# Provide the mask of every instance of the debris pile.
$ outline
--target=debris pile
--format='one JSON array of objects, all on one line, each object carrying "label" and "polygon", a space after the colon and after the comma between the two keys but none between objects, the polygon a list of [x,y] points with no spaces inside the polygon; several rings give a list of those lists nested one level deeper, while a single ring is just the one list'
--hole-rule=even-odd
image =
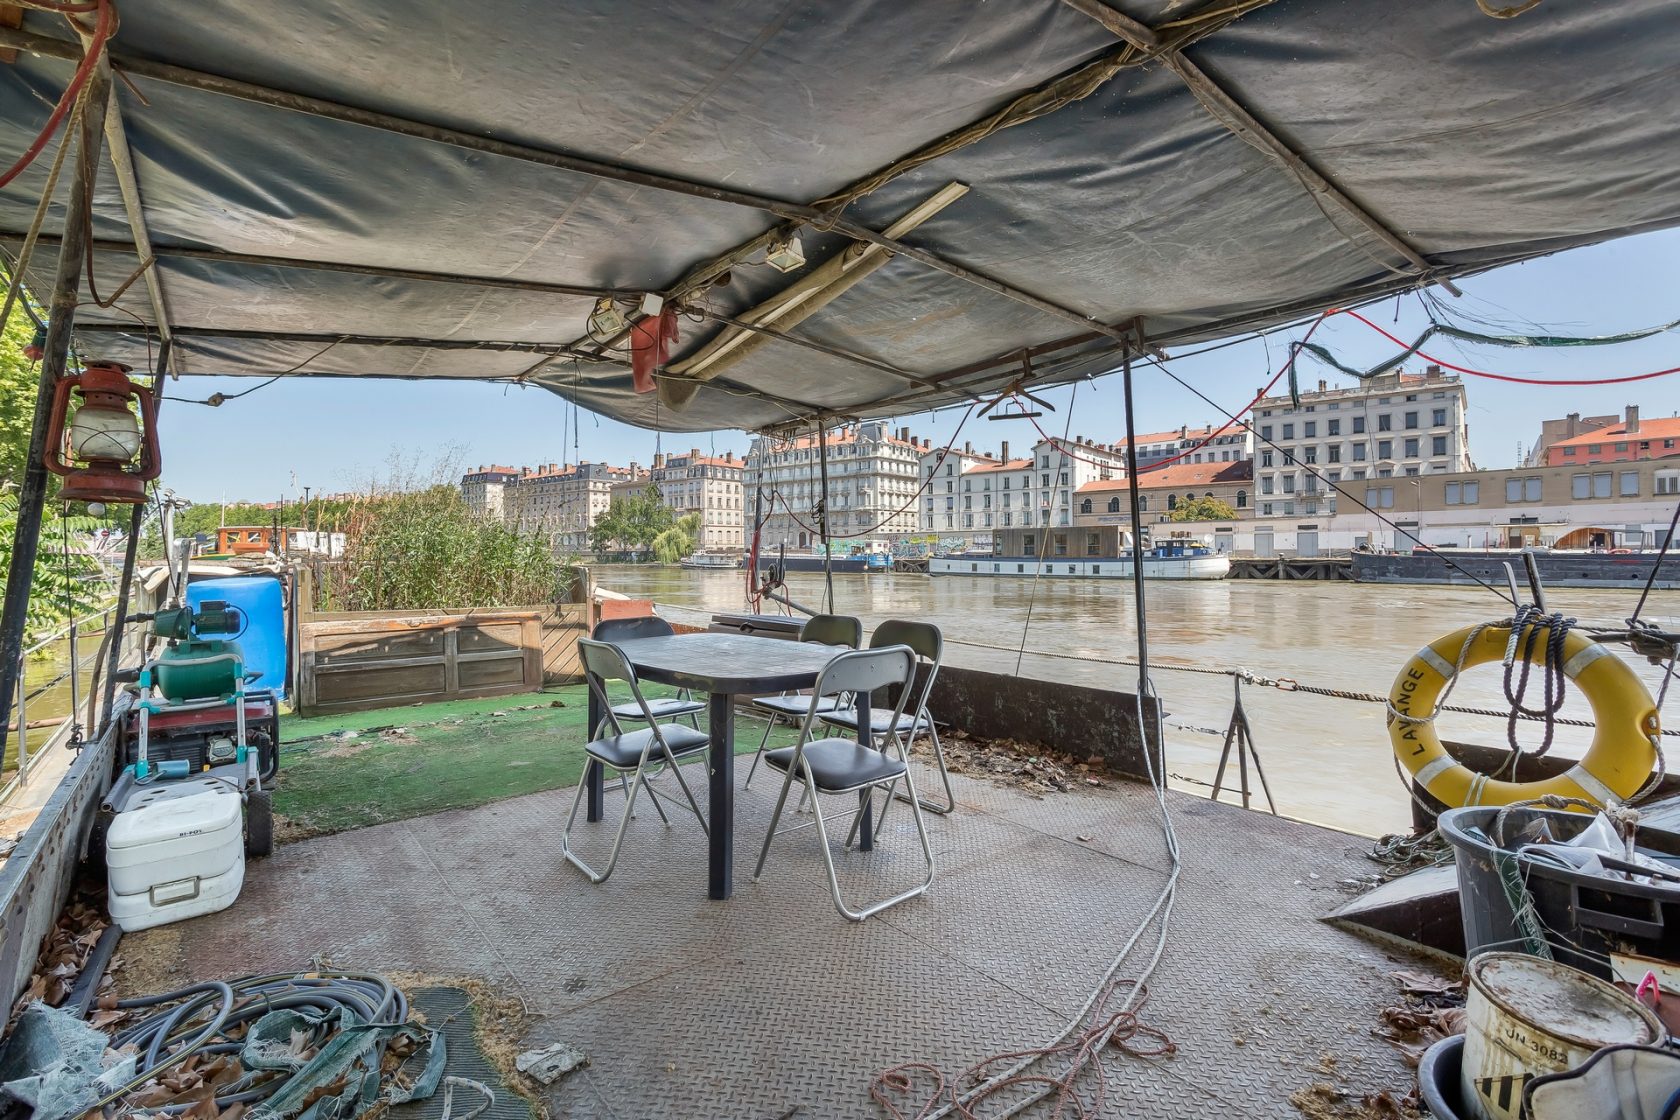
[{"label": "debris pile", "polygon": [[[54,928],[45,940],[29,983],[11,1009],[10,1021],[14,1022],[31,1003],[38,1002],[54,1007],[61,1005],[73,989],[96,945],[109,923],[104,916],[99,896],[90,894],[79,894],[71,899],[60,915]],[[114,984],[108,973],[101,981],[99,995],[104,996]]]},{"label": "debris pile", "polygon": [[[1053,751],[1007,739],[978,739],[954,729],[940,736],[948,770],[952,773],[992,779],[994,784],[1011,786],[1037,794],[1064,792],[1079,786],[1102,787],[1106,785],[1106,767],[1100,755],[1084,757]],[[931,758],[932,747],[930,739],[922,738],[913,743],[913,749]]]},{"label": "debris pile", "polygon": [[1376,1032],[1401,1051],[1409,1066],[1416,1067],[1427,1049],[1441,1039],[1464,1032],[1465,1026],[1465,983],[1461,980],[1448,980],[1411,971],[1391,973],[1399,987],[1404,1002],[1381,1009],[1379,1013],[1384,1025]]},{"label": "debris pile", "polygon": [[397,1103],[428,1098],[443,1084],[444,1046],[441,1033],[409,1021],[408,1000],[386,978],[369,973],[313,971],[292,976],[255,976],[229,982],[210,981],[160,996],[100,1000],[108,1031],[39,1001],[30,1003],[18,1019],[0,1067],[0,1102],[28,1106],[36,1120],[68,1120],[111,1106],[120,1114],[163,1112],[203,1120],[238,1120],[250,1111],[281,1119],[306,1115],[355,1120]]}]

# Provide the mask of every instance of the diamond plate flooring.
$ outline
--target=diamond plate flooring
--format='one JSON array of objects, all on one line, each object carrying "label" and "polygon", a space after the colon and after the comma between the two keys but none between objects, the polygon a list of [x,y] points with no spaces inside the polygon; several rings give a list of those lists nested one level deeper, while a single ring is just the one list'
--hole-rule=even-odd
[{"label": "diamond plate flooring", "polygon": [[[558,857],[558,835],[572,791],[557,791],[290,844],[250,868],[243,896],[232,910],[125,940],[123,952],[171,954],[179,975],[198,978],[302,967],[319,955],[343,966],[482,977],[520,997],[537,1017],[527,1043],[567,1042],[588,1051],[592,1064],[553,1087],[548,1103],[555,1118],[876,1118],[866,1089],[875,1070],[910,1059],[935,1062],[953,1074],[988,1054],[1040,1043],[1061,1028],[1157,897],[1169,866],[1150,790],[1131,784],[1040,796],[957,776],[958,813],[929,819],[938,872],[930,893],[859,925],[841,920],[829,900],[814,828],[778,837],[761,881],[750,878],[777,788],[763,777],[737,797],[736,897],[720,904],[705,898],[705,844],[696,823],[671,810],[672,828],[641,807],[614,877],[594,887]],[[1184,859],[1167,947],[1143,1019],[1168,1033],[1180,1049],[1171,1059],[1135,1059],[1113,1050],[1107,1115],[1150,1120],[1201,1116],[1291,1118],[1293,1091],[1326,1080],[1351,1093],[1410,1088],[1414,1075],[1373,1031],[1395,988],[1387,973],[1414,962],[1315,920],[1343,899],[1336,882],[1365,872],[1361,838],[1169,793]],[[874,853],[836,852],[850,897],[882,897],[916,881],[921,861],[908,811],[895,805]],[[577,829],[586,858],[604,853],[623,802],[609,792],[607,823]]]}]

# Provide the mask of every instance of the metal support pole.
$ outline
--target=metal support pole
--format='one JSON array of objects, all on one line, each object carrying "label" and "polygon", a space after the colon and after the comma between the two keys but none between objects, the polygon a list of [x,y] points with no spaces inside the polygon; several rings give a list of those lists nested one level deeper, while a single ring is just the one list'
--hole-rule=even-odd
[{"label": "metal support pole", "polygon": [[29,764],[27,737],[27,681],[20,664],[20,670],[17,676],[16,689],[17,702],[16,711],[18,722],[18,763],[17,772],[19,783],[27,783]]},{"label": "metal support pole", "polygon": [[[1151,692],[1147,640],[1147,623],[1143,549],[1141,541],[1141,508],[1138,477],[1136,428],[1132,368],[1132,348],[1128,346],[1123,355],[1123,385],[1127,447],[1127,463],[1132,534],[1133,586],[1137,632],[1138,692],[1140,697],[1148,697]],[[1158,772],[1165,781],[1164,740],[1162,736],[1158,702],[1155,711],[1155,738]]]},{"label": "metal support pole", "polygon": [[13,697],[17,695],[23,677],[22,652],[33,573],[48,482],[45,459],[52,402],[57,383],[65,373],[90,228],[93,189],[97,175],[105,114],[109,101],[109,73],[103,66],[90,75],[85,87],[76,162],[71,178],[55,282],[48,306],[49,315],[25,470],[18,498],[17,524],[0,617],[0,767],[3,765]]},{"label": "metal support pole", "polygon": [[822,489],[822,496],[819,506],[819,527],[824,553],[824,569],[826,585],[826,613],[834,613],[834,597],[832,563],[829,526],[829,488],[826,434],[826,420],[818,419],[819,466]]}]

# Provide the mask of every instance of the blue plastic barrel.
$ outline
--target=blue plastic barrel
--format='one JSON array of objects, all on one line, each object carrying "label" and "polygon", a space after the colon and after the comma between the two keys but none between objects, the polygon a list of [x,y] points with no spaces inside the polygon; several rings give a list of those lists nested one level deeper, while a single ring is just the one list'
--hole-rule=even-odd
[{"label": "blue plastic barrel", "polygon": [[213,577],[188,583],[186,596],[187,604],[195,609],[205,601],[224,601],[239,610],[245,619],[245,628],[235,639],[243,654],[247,673],[261,673],[247,688],[254,691],[271,690],[283,698],[285,689],[288,649],[282,582],[277,578],[268,576]]}]

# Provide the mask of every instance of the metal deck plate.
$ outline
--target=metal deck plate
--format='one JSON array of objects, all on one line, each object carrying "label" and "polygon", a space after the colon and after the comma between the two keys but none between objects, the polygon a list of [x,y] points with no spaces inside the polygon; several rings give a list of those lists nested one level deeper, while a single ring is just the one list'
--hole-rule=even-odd
[{"label": "metal deck plate", "polygon": [[[1044,1042],[1076,1008],[1159,891],[1167,864],[1148,788],[1128,784],[1040,797],[957,776],[958,813],[929,820],[939,872],[930,893],[858,926],[840,919],[830,903],[813,828],[778,837],[761,882],[749,878],[777,786],[763,779],[737,797],[736,897],[725,903],[706,899],[706,847],[699,828],[673,811],[669,831],[643,807],[613,878],[596,888],[559,859],[557,837],[572,795],[564,790],[292,844],[251,866],[244,895],[233,909],[176,928],[193,947],[184,972],[211,977],[300,966],[321,952],[342,966],[478,975],[518,993],[539,1017],[526,1043],[567,1042],[588,1052],[592,1064],[550,1090],[555,1117],[845,1118],[877,1116],[866,1089],[877,1069],[913,1058],[940,1063],[952,1074],[989,1053]],[[1414,963],[1316,920],[1343,899],[1336,882],[1366,872],[1359,838],[1170,793],[1185,861],[1168,947],[1144,1016],[1180,1046],[1175,1058],[1143,1060],[1110,1051],[1110,1114],[1159,1120],[1196,1115],[1293,1119],[1289,1095],[1317,1081],[1354,1093],[1409,1088],[1415,1076],[1375,1033],[1378,1009],[1395,998],[1389,971]],[[898,804],[875,852],[837,855],[848,890],[876,897],[913,880],[920,864],[908,813]],[[577,829],[586,851],[605,850],[623,802],[609,787],[607,822]],[[148,933],[124,952],[146,952]]]}]

